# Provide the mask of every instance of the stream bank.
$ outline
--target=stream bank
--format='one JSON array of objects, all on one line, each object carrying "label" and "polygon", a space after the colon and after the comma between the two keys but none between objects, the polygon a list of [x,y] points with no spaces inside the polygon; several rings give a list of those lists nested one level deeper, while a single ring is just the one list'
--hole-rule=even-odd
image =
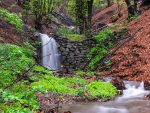
[{"label": "stream bank", "polygon": [[146,95],[150,93],[150,91],[146,90],[144,90],[144,86],[143,82],[139,83],[140,82],[124,81],[126,89],[126,90],[123,91],[123,95],[121,96],[119,96],[113,100],[111,100],[107,102],[99,102],[81,103],[79,104],[63,105],[61,109],[60,107],[59,113],[62,113],[66,111],[70,111],[72,113],[149,113],[150,109],[150,102],[146,97]]}]

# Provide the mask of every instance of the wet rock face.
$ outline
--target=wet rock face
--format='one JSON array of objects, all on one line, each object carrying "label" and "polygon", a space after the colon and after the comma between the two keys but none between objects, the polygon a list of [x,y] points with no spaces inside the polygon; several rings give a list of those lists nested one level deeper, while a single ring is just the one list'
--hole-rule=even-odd
[{"label": "wet rock face", "polygon": [[112,78],[111,82],[117,89],[118,90],[124,90],[125,88],[124,82],[118,77],[117,77],[113,79]]},{"label": "wet rock face", "polygon": [[92,38],[88,38],[82,41],[79,41],[73,42],[64,37],[56,36],[54,36],[54,38],[58,44],[58,49],[61,55],[61,64],[66,67],[70,69],[77,69],[83,67],[86,62],[88,61],[87,54],[88,54],[90,49],[96,45],[95,39],[94,41]]}]

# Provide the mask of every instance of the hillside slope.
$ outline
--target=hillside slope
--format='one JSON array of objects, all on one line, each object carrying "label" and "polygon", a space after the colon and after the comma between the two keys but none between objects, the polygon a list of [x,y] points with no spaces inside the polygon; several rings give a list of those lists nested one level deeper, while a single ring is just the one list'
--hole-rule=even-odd
[{"label": "hillside slope", "polygon": [[148,10],[146,11],[136,19],[130,22],[127,26],[128,29],[131,35],[132,35],[141,27],[143,27],[136,35],[132,40],[119,49],[111,59],[113,65],[109,73],[110,74],[114,76],[118,76],[125,79],[129,80],[144,81],[147,85],[150,84],[150,14],[150,10]]},{"label": "hillside slope", "polygon": [[[113,65],[108,73],[109,74],[114,76],[118,76],[129,80],[144,81],[148,84],[149,83],[150,84],[150,37],[150,14],[149,16],[150,10],[148,10],[146,11],[136,19],[130,22],[127,26],[128,29],[131,35],[135,33],[134,32],[141,27],[143,27],[131,41],[123,46],[123,47],[119,49],[111,59],[111,61]],[[6,22],[1,19],[0,20],[0,43],[10,43],[14,44],[21,45],[22,41],[22,39],[24,39],[27,37],[25,36],[23,36],[16,31],[13,26]],[[116,5],[116,4],[113,5],[103,10],[103,12],[97,13],[99,14],[93,16],[92,20],[93,20],[97,19],[102,21],[104,19],[105,21],[105,18],[101,19],[99,17],[103,16],[109,18],[109,14],[107,13],[113,14],[115,13]],[[19,12],[21,12],[21,7],[16,4],[14,7],[10,8],[13,3],[14,5],[15,1],[16,0],[2,0],[2,4],[0,6],[3,8],[10,9],[10,11],[18,13]],[[26,35],[31,38],[33,35],[27,28],[25,31]]]}]

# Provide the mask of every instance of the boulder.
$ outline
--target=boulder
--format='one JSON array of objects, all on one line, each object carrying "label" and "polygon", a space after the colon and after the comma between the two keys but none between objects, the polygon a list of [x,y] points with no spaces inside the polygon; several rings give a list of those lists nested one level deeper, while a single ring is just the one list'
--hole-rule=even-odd
[{"label": "boulder", "polygon": [[111,80],[111,82],[117,89],[118,90],[124,90],[125,88],[124,82],[118,77],[115,77],[115,78]]},{"label": "boulder", "polygon": [[146,90],[150,90],[150,80],[146,80],[148,81],[144,81],[144,87]]}]

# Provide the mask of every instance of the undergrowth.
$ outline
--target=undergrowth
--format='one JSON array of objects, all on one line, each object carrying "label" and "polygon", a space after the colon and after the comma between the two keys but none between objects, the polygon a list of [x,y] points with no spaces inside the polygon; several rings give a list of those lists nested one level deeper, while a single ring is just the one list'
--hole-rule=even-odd
[{"label": "undergrowth", "polygon": [[91,76],[95,75],[95,72],[91,71],[85,72],[82,70],[77,70],[75,73],[76,75],[81,77],[86,76]]},{"label": "undergrowth", "polygon": [[19,32],[23,32],[22,27],[22,20],[20,19],[21,15],[20,13],[20,15],[15,13],[10,13],[8,10],[0,8],[0,18],[1,18],[6,21],[12,24],[13,26],[14,24],[16,28]]},{"label": "undergrowth", "polygon": [[[87,55],[89,59],[92,59],[90,63],[89,64],[89,69],[92,70],[97,66],[98,66],[99,62],[103,57],[103,56],[107,54],[110,49],[111,49],[114,44],[118,42],[121,38],[121,36],[126,34],[126,28],[120,25],[112,25],[108,28],[103,29],[100,33],[94,36],[93,35],[93,39],[97,40],[96,41],[96,46],[92,48],[91,49],[88,55]],[[105,64],[109,66],[110,65],[110,61],[106,61]]]},{"label": "undergrowth", "polygon": [[108,98],[113,98],[116,94],[116,87],[115,87],[110,83],[108,82],[97,81],[93,82],[87,85],[87,91],[90,95],[91,98],[95,98],[98,97],[103,99]]},{"label": "undergrowth", "polygon": [[[36,63],[32,57],[33,53],[30,49],[26,49],[15,45],[5,44],[0,44],[0,80],[1,78],[0,85],[0,112],[3,113],[29,113],[36,112],[36,110],[41,108],[40,107],[38,101],[37,101],[35,93],[38,92],[46,93],[48,91],[52,91],[56,96],[56,94],[61,95],[61,94],[66,95],[78,96],[91,99],[100,98],[104,99],[105,98],[111,98],[116,95],[116,90],[114,86],[109,83],[104,83],[101,81],[94,82],[90,83],[88,83],[86,79],[82,78],[81,76],[71,77],[61,77],[63,78],[56,77],[48,70],[36,64]],[[83,92],[88,92],[88,95],[87,95]],[[26,46],[28,45],[27,43]]]},{"label": "undergrowth", "polygon": [[[49,74],[43,74],[45,75],[38,74],[40,75],[33,76],[35,83],[34,81],[31,85],[34,91],[43,92],[43,93],[48,91],[52,91],[56,94],[65,94],[74,95],[78,96],[87,97],[84,93],[86,90],[88,93],[88,97],[90,99],[94,99],[98,97],[103,99],[106,98],[111,98],[115,96],[116,94],[116,88],[110,83],[105,83],[101,81],[100,81],[89,83],[83,78],[81,76],[73,77],[65,77],[59,78]],[[38,78],[37,81],[34,79]],[[92,73],[93,75],[92,71],[90,74]],[[98,96],[97,94],[98,91]]]},{"label": "undergrowth", "polygon": [[140,16],[138,15],[133,15],[135,16],[131,15],[133,16],[128,16],[130,17],[126,20],[125,21],[126,24],[132,21],[133,20],[138,18]]},{"label": "undergrowth", "polygon": [[[36,97],[33,90],[31,90],[31,86],[28,85],[29,83],[28,79],[30,78],[28,77],[33,75],[33,71],[28,69],[35,63],[32,57],[33,55],[33,53],[28,49],[23,48],[15,45],[5,44],[0,44],[0,87],[0,112],[5,113],[29,113],[34,110],[39,109],[38,100],[37,102]],[[28,72],[28,73],[25,72],[29,71]]]}]

